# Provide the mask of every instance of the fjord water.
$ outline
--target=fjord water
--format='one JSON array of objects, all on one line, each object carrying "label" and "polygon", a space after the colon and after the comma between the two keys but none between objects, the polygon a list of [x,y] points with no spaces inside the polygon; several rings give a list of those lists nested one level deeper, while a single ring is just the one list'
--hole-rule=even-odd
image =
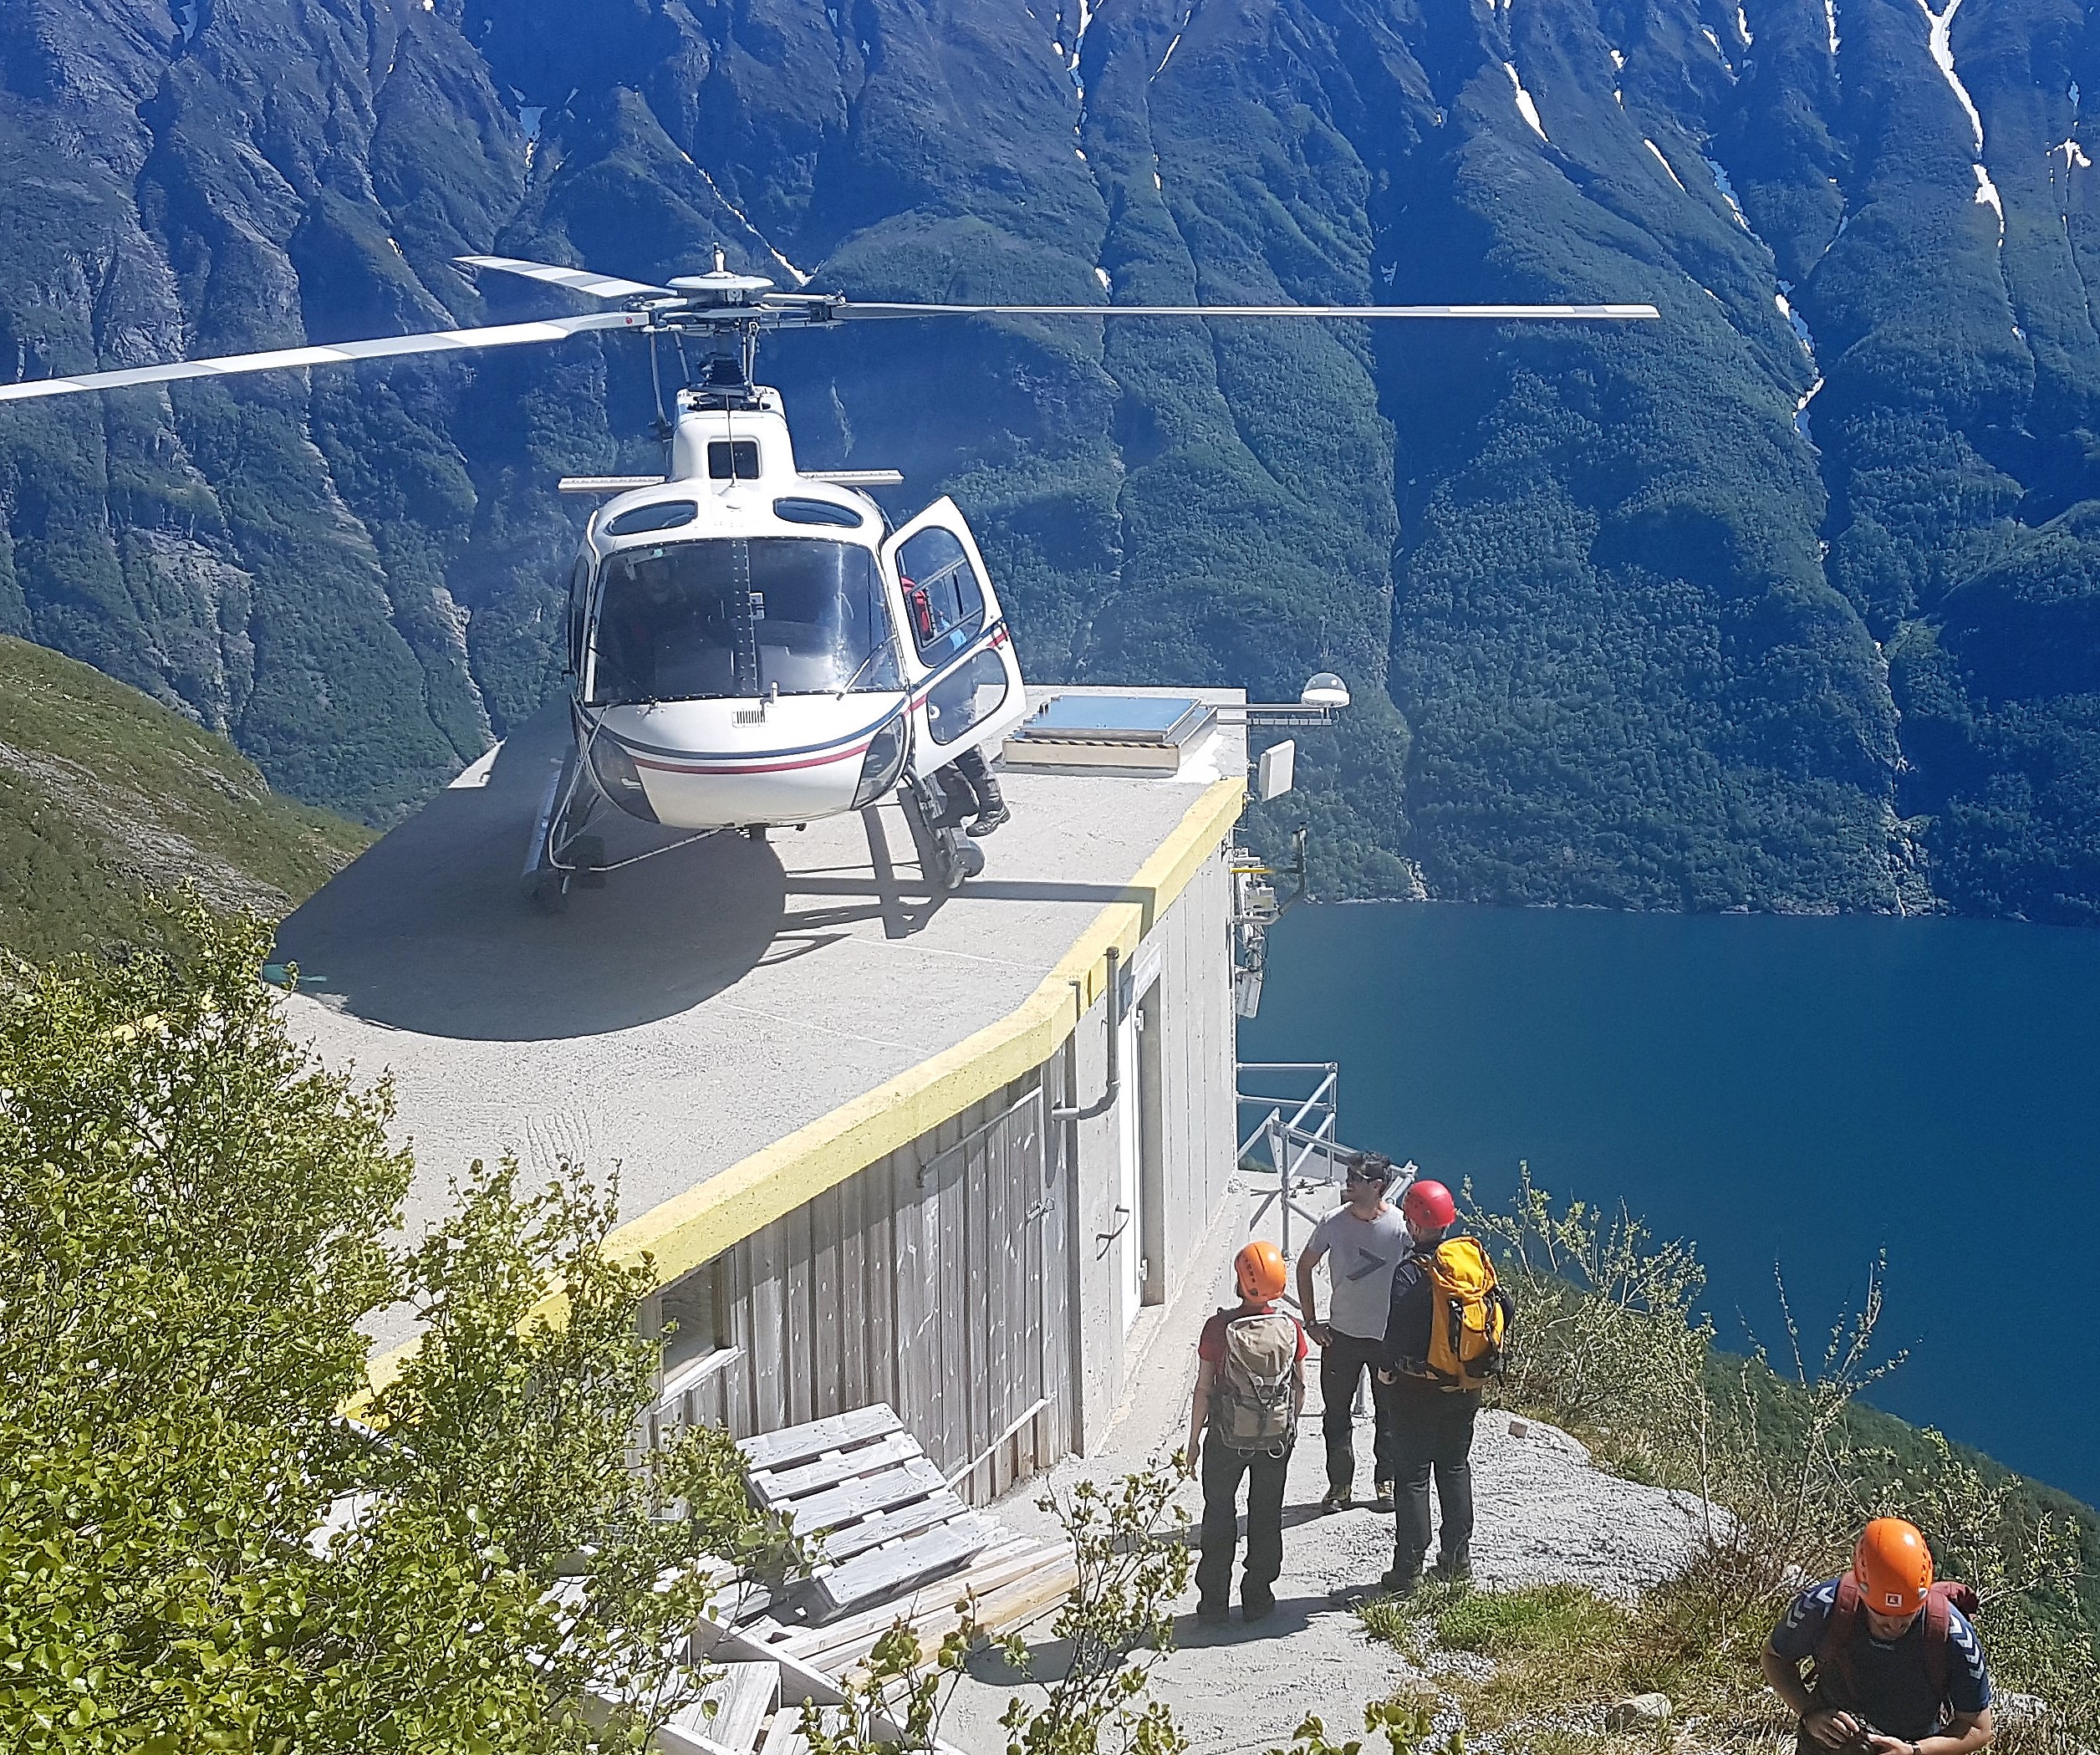
[{"label": "fjord water", "polygon": [[2100,1501],[2100,932],[1996,921],[1848,916],[1692,916],[1377,903],[1305,907],[1273,931],[1262,1015],[1241,1028],[1243,1059],[1339,1061],[1342,1136],[1499,1200],[1514,1187],[1520,1158],[1554,1196],[1624,1205],[1661,1236],[1694,1239],[1709,1272],[1708,1301],[1724,1344],[1743,1346],[1748,1331],[1783,1353],[1775,1261],[1810,1348],[1860,1295],[1877,1251],[1888,1257],[1883,1341],[1911,1355],[1868,1398],[2092,1502]]}]

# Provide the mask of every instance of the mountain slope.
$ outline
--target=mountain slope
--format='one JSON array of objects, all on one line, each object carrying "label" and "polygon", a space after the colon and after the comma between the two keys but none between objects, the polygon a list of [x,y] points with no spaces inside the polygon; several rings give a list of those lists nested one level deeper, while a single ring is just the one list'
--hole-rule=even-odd
[{"label": "mountain slope", "polygon": [[[2093,249],[2078,81],[2100,89],[2093,24],[2072,0],[1643,0],[1460,4],[1423,0],[22,0],[0,22],[0,205],[22,247],[0,267],[0,371],[38,372],[566,309],[543,290],[471,286],[448,258],[491,247],[653,278],[691,268],[719,238],[742,266],[870,298],[1277,300],[1652,299],[1665,320],[1637,329],[1014,322],[786,338],[768,355],[809,464],[903,467],[900,512],[951,491],[977,521],[1038,680],[1236,682],[1272,698],[1323,666],[1347,675],[1359,703],[1299,764],[1327,889],[1649,906],[1958,907],[2083,920],[2100,904],[2100,865],[2086,840],[2100,740],[2100,661],[2075,589],[2100,492],[2100,340],[2084,290]],[[586,339],[538,357],[378,367],[0,411],[0,625],[66,649],[233,737],[278,787],[378,822],[395,815],[555,687],[558,581],[578,513],[550,492],[559,472],[655,466],[640,350]]]},{"label": "mountain slope", "polygon": [[170,890],[187,883],[215,904],[251,908],[275,919],[303,900],[364,845],[370,835],[354,824],[270,794],[255,768],[219,738],[85,666],[22,641],[0,635],[0,948],[33,960],[107,943],[137,925],[141,887]]}]

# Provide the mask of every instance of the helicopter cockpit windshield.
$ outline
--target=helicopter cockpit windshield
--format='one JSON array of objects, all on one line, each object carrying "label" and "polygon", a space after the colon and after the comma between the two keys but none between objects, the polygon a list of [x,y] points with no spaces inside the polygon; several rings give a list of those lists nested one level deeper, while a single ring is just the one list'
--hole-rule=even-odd
[{"label": "helicopter cockpit windshield", "polygon": [[606,707],[680,700],[760,697],[777,688],[782,695],[899,690],[902,684],[871,550],[854,543],[818,538],[696,538],[641,546],[615,553],[603,565],[589,701]]}]

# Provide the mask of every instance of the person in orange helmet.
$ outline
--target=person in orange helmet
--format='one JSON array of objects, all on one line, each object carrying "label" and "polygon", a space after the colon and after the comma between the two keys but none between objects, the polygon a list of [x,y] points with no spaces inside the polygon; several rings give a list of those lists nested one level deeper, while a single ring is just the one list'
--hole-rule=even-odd
[{"label": "person in orange helmet", "polygon": [[1199,1563],[1195,1571],[1200,1620],[1221,1622],[1228,1617],[1231,1569],[1237,1543],[1239,1487],[1243,1477],[1248,1482],[1246,1553],[1241,1591],[1242,1616],[1251,1622],[1271,1613],[1282,1557],[1282,1511],[1288,1462],[1304,1395],[1305,1332],[1297,1319],[1274,1308],[1287,1284],[1285,1260],[1275,1243],[1258,1239],[1241,1249],[1233,1263],[1240,1303],[1220,1310],[1205,1322],[1199,1343],[1199,1367],[1184,1467],[1193,1473],[1200,1462],[1204,1502]]},{"label": "person in orange helmet", "polygon": [[1802,1755],[1842,1750],[1855,1755],[1975,1755],[1995,1737],[1991,1689],[1984,1650],[1968,1615],[1976,1599],[1967,1586],[1934,1581],[1932,1556],[1921,1531],[1905,1520],[1883,1517],[1866,1525],[1848,1572],[1799,1593],[1770,1637],[1761,1657],[1765,1679],[1798,1716],[1797,1751]]}]

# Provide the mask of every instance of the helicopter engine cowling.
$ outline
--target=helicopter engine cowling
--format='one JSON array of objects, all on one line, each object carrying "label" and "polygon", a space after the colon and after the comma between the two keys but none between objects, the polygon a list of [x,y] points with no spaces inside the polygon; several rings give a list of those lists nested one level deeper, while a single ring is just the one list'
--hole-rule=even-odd
[{"label": "helicopter engine cowling", "polygon": [[[588,711],[583,729],[599,789],[628,814],[676,829],[797,824],[854,809],[865,779],[872,785],[883,777],[865,773],[870,763],[901,770],[905,696],[900,691],[659,702]],[[631,768],[640,793],[623,783]]]}]

